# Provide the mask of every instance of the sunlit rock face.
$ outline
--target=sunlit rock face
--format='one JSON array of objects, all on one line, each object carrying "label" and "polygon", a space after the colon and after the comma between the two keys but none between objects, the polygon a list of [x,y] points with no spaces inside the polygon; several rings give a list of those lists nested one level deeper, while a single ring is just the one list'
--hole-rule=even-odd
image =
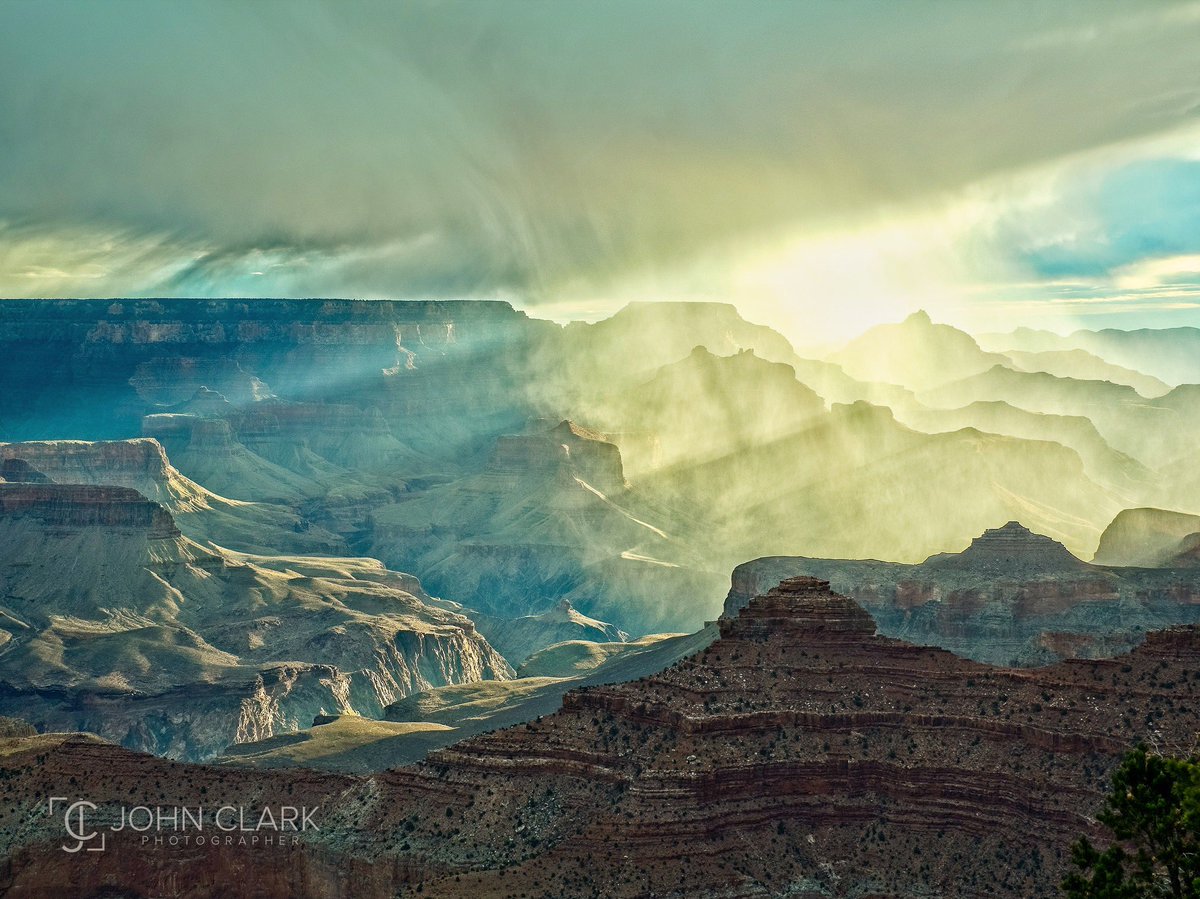
[{"label": "sunlit rock face", "polygon": [[167,508],[185,535],[202,543],[212,541],[228,549],[268,553],[317,553],[346,554],[344,539],[318,525],[289,506],[267,503],[247,504],[219,495],[183,475],[167,458],[161,444],[152,439],[95,442],[68,440],[0,444],[0,464],[12,467],[28,466],[55,483],[127,487]]},{"label": "sunlit rock face", "polygon": [[[1199,636],[1193,627],[1152,634],[1133,652],[1113,660],[1067,662],[1032,671],[995,668],[879,635],[862,607],[811,578],[794,578],[766,590],[721,624],[719,640],[641,681],[571,691],[558,712],[437,751],[423,764],[360,778],[298,769],[256,771],[227,767],[180,766],[92,742],[26,739],[0,753],[0,845],[12,894],[94,895],[98,888],[144,895],[160,883],[220,884],[223,895],[364,897],[639,896],[768,896],[1051,895],[1068,868],[1071,841],[1097,831],[1094,817],[1121,753],[1150,734],[1163,752],[1186,752],[1200,724]],[[61,823],[41,813],[41,796],[63,795],[71,777],[102,813],[129,804],[264,803],[274,796],[321,809],[319,826],[292,852],[222,846],[219,852],[166,852],[141,849],[138,834],[116,834],[106,853],[63,853]],[[253,863],[255,878],[232,876]]]},{"label": "sunlit rock face", "polygon": [[[2,451],[56,481],[128,486],[167,506],[185,536],[240,551],[374,556],[420,576],[434,593],[501,618],[543,614],[564,598],[582,613],[635,634],[696,629],[719,613],[729,571],[744,560],[766,555],[918,561],[964,544],[988,526],[1015,518],[1090,558],[1106,525],[1131,505],[1167,508],[1166,484],[1185,510],[1200,498],[1184,449],[1196,446],[1197,393],[1179,388],[1151,399],[1122,384],[1017,370],[1009,357],[984,351],[966,334],[922,316],[874,332],[846,349],[844,361],[801,359],[779,333],[744,320],[731,305],[710,303],[633,304],[605,321],[560,327],[494,302],[435,302],[118,300],[0,303],[0,437],[28,448]],[[114,437],[73,450],[59,438]],[[32,438],[56,447],[42,468]]]},{"label": "sunlit rock face", "polygon": [[1066,657],[1104,657],[1126,650],[1140,642],[1145,632],[1177,624],[1200,622],[1200,571],[1184,568],[1160,570],[1096,566],[1079,560],[1053,539],[1032,532],[1016,521],[980,534],[963,552],[938,554],[919,564],[778,557],[766,557],[737,566],[725,604],[725,616],[732,617],[755,595],[781,578],[805,575],[824,579],[871,611],[882,633],[947,648],[965,656],[994,664],[1035,665]]},{"label": "sunlit rock face", "polygon": [[307,724],[322,711],[378,714],[393,701],[428,687],[511,676],[511,668],[465,617],[433,605],[413,577],[389,571],[374,561],[235,555],[213,545],[203,546],[182,535],[167,507],[128,487],[48,483],[1,483],[0,488],[0,591],[4,614],[0,629],[0,711],[23,716],[41,730],[91,731],[131,747],[182,758],[207,758],[238,740],[255,740]]},{"label": "sunlit rock face", "polygon": [[1190,548],[1191,538],[1200,533],[1200,516],[1155,508],[1126,509],[1115,517],[1103,533],[1093,561],[1097,564],[1154,567],[1169,567],[1180,555]]}]

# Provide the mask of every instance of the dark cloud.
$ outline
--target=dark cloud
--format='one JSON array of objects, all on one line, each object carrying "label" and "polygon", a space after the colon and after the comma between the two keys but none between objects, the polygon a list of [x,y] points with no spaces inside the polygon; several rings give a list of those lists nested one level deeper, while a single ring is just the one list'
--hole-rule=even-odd
[{"label": "dark cloud", "polygon": [[0,217],[23,234],[105,234],[118,241],[152,240],[155,248],[93,283],[95,289],[122,292],[245,293],[267,278],[276,292],[384,295],[515,293],[537,302],[564,288],[597,292],[629,273],[654,272],[755,236],[949,190],[993,174],[1195,121],[1200,75],[1193,58],[1200,25],[1194,7],[1171,4],[849,3],[605,2],[385,3],[9,2],[0,6]]}]

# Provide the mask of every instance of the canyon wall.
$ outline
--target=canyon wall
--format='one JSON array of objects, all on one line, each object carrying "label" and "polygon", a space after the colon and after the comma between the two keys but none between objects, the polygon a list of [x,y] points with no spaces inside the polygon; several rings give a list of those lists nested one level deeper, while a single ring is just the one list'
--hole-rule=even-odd
[{"label": "canyon wall", "polygon": [[761,591],[787,577],[806,575],[828,579],[836,589],[854,598],[873,614],[884,634],[951,649],[965,656],[995,664],[1038,665],[1066,657],[1102,657],[1116,655],[1138,644],[1147,631],[1200,621],[1200,576],[1193,568],[1155,569],[1099,566],[1080,561],[1057,542],[1013,522],[977,537],[962,553],[942,553],[918,564],[771,556],[740,564],[734,571],[723,614],[729,618]]},{"label": "canyon wall", "polygon": [[[1111,660],[1074,660],[1031,671],[996,668],[878,635],[869,614],[819,581],[796,577],[747,603],[708,648],[638,682],[573,691],[556,714],[447,747],[416,766],[357,779],[300,770],[253,771],[180,765],[93,743],[42,737],[9,744],[0,756],[0,837],[5,858],[0,883],[9,896],[89,896],[99,889],[152,894],[173,883],[199,890],[219,882],[228,896],[619,896],[682,895],[843,897],[877,895],[1029,896],[1050,894],[1068,867],[1068,844],[1080,834],[1098,836],[1093,817],[1120,753],[1141,740],[1168,752],[1187,751],[1193,744],[1198,718],[1200,638],[1193,627],[1153,635],[1127,655]],[[61,821],[43,813],[44,795],[85,794],[99,806],[96,821],[112,820],[121,804],[270,803],[285,795],[292,804],[320,805],[319,828],[285,851],[223,846],[184,852],[140,845],[136,834],[116,834],[106,853],[63,854]],[[254,883],[234,874],[251,863]]]}]

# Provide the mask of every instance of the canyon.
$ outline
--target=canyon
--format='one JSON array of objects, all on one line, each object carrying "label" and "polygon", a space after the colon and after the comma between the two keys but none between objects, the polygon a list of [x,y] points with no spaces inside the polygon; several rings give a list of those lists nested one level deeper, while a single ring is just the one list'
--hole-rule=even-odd
[{"label": "canyon", "polygon": [[[815,578],[790,578],[720,621],[719,637],[706,648],[643,680],[571,691],[553,715],[437,750],[424,763],[364,777],[291,768],[265,771],[179,764],[77,736],[8,737],[0,754],[0,837],[4,858],[0,882],[8,896],[181,895],[391,897],[397,895],[477,896],[890,895],[1021,896],[1047,894],[1066,870],[1068,845],[1078,834],[1089,833],[1109,774],[1125,748],[1146,740],[1166,751],[1186,751],[1196,734],[1200,637],[1191,626],[1153,633],[1127,654],[1106,660],[1069,660],[1038,669],[996,668],[877,634],[871,615]],[[120,805],[265,805],[281,801],[319,809],[318,830],[304,831],[297,846],[154,847],[127,830],[110,834],[105,852],[64,854],[62,820],[46,814],[43,796],[80,794],[95,802],[92,827],[117,823]],[[253,865],[252,880],[235,875]]]},{"label": "canyon", "polygon": [[430,686],[512,676],[512,667],[480,636],[471,620],[433,604],[414,577],[387,570],[375,560],[250,555],[201,544],[184,536],[166,507],[127,487],[48,483],[0,483],[0,541],[5,553],[0,572],[0,709],[50,731],[90,731],[132,747],[179,758],[206,758],[235,741],[260,739],[310,723],[315,715],[337,711],[377,714],[396,699]]},{"label": "canyon", "polygon": [[[1191,394],[1180,386],[1152,398],[1101,379],[1107,368],[1053,368],[1076,377],[1027,371],[999,350],[983,351],[969,335],[921,315],[875,330],[826,360],[800,357],[782,336],[717,303],[640,303],[596,323],[555,324],[531,318],[503,302],[210,300],[10,301],[0,307],[0,437],[10,442],[155,439],[180,477],[278,524],[269,540],[214,531],[216,542],[234,549],[377,556],[392,568],[417,569],[434,595],[485,606],[491,594],[476,585],[528,578],[525,590],[494,599],[517,615],[545,612],[566,594],[581,613],[612,622],[629,633],[693,629],[717,613],[726,573],[745,559],[771,553],[919,561],[1017,517],[1087,558],[1112,518],[1128,507],[1199,508],[1200,496],[1181,475],[1167,490],[1160,468],[1185,464],[1193,435]],[[1002,375],[1016,380],[1000,392],[984,384],[952,387],[904,360],[954,358],[942,381]],[[616,448],[598,469],[587,448],[602,443]],[[514,539],[509,532],[516,522],[528,523],[534,539]],[[462,506],[448,526],[431,513]],[[566,420],[573,437],[557,441],[553,432]],[[698,593],[712,597],[700,608],[683,609]],[[580,498],[575,477],[600,495]],[[528,494],[526,508],[511,503],[513,492]],[[575,458],[554,460],[574,440]],[[874,364],[890,344],[890,367]],[[800,504],[820,517],[789,515]],[[579,547],[608,547],[597,559]]]},{"label": "canyon", "polygon": [[[12,895],[202,895],[235,883],[249,895],[1025,895],[1046,893],[1064,872],[1070,836],[1090,831],[1105,778],[1124,749],[1142,740],[1183,751],[1194,736],[1200,581],[1200,479],[1192,475],[1200,393],[1133,358],[1136,341],[1113,360],[1096,350],[992,334],[985,343],[919,313],[815,359],[798,355],[786,339],[722,304],[634,304],[594,324],[538,321],[502,302],[116,300],[0,303],[0,652],[1,889]],[[47,795],[86,794],[110,821],[120,803],[301,802],[324,809],[320,830],[269,856],[235,846],[157,853],[114,833],[116,853],[61,853],[61,826],[34,808]],[[256,887],[233,875],[254,865]]]}]

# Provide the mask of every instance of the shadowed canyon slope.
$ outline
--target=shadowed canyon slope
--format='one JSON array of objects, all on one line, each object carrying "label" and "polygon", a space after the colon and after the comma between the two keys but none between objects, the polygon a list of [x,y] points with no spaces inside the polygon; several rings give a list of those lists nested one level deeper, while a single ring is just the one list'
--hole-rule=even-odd
[{"label": "shadowed canyon slope", "polygon": [[317,713],[355,711],[376,715],[397,698],[431,686],[511,675],[511,668],[465,617],[432,605],[415,578],[387,570],[372,560],[247,555],[204,546],[182,535],[167,509],[130,488],[48,483],[0,484],[0,543],[5,551],[0,572],[0,710],[26,718],[43,730],[90,730],[134,748],[185,758],[207,758],[235,740],[257,739],[310,723]]},{"label": "shadowed canyon slope", "polygon": [[[397,748],[412,735],[360,726],[353,713],[377,719],[407,697],[483,678],[487,725],[440,717],[460,734],[517,720],[565,691],[581,673],[558,668],[608,656],[610,650],[577,649],[541,658],[546,690],[492,684],[563,640],[605,646],[654,633],[695,632],[720,613],[730,571],[750,558],[780,557],[750,592],[788,574],[821,573],[869,606],[885,632],[946,646],[987,661],[1030,663],[1123,651],[1150,629],[1192,618],[1199,528],[1177,530],[1200,512],[1200,479],[1193,475],[1200,391],[1147,378],[1127,352],[1118,362],[1061,348],[983,350],[970,335],[921,314],[871,331],[826,359],[801,359],[783,337],[723,304],[633,304],[605,321],[556,326],[497,302],[435,302],[115,300],[0,303],[0,488],[27,496],[4,514],[1,673],[41,728],[87,728],[134,747],[195,759],[309,728],[315,717],[348,721],[322,734],[337,743],[384,736]],[[990,526],[1016,519],[1080,557],[1160,566],[1159,573],[1068,564],[1055,571],[993,571],[929,558],[966,546]],[[146,527],[111,525],[132,507],[153,510]],[[1167,531],[1135,510],[1178,509]]]},{"label": "shadowed canyon slope", "polygon": [[[177,881],[235,896],[642,896],[646,895],[831,896],[894,895],[1025,896],[1049,893],[1066,869],[1068,844],[1088,831],[1111,770],[1125,747],[1149,738],[1166,751],[1187,749],[1196,734],[1200,640],[1190,627],[1154,634],[1126,656],[1111,660],[1066,662],[1034,671],[993,668],[875,634],[870,615],[817,580],[797,578],[777,586],[722,623],[717,642],[644,681],[573,692],[555,715],[439,750],[425,764],[360,779],[299,770],[261,771],[181,765],[78,739],[28,737],[4,743],[0,833],[7,862],[0,873],[8,896],[90,896],[98,890],[152,894]],[[290,804],[320,807],[319,828],[288,849],[228,846],[183,851],[141,846],[138,834],[113,832],[105,853],[62,853],[61,820],[45,816],[40,797],[60,794],[82,771],[84,792],[97,804],[93,826],[116,820],[121,803],[267,805],[285,794]],[[232,874],[253,864],[253,881]]]}]

